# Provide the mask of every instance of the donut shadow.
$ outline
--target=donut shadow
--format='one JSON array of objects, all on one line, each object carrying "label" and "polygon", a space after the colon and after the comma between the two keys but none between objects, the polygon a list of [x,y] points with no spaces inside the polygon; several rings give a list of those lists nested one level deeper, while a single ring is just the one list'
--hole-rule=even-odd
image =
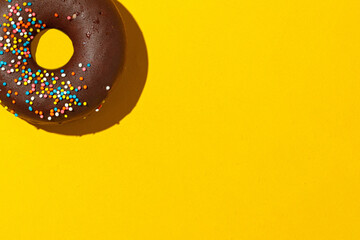
[{"label": "donut shadow", "polygon": [[117,124],[133,110],[137,104],[145,86],[148,73],[148,55],[145,40],[139,27],[135,20],[129,12],[123,5],[116,1],[115,1],[119,11],[122,16],[125,27],[126,35],[126,42],[127,42],[124,68],[118,78],[117,82],[106,100],[106,102],[98,113],[93,113],[85,119],[58,125],[41,125],[33,124],[36,128],[44,130],[48,132],[72,136],[79,136],[97,133],[107,129]]}]

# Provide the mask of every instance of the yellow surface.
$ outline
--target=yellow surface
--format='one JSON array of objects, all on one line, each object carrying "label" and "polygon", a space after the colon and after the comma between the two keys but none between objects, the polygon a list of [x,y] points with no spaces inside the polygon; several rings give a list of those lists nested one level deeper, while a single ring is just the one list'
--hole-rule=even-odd
[{"label": "yellow surface", "polygon": [[31,50],[36,53],[34,56],[38,65],[46,69],[57,69],[62,67],[70,60],[73,55],[74,51],[73,45],[71,40],[66,34],[59,30],[55,29],[49,29],[42,32],[36,36],[31,45]]},{"label": "yellow surface", "polygon": [[149,73],[144,91],[137,106],[120,124],[98,133],[81,137],[63,136],[39,130],[1,109],[0,114],[1,149],[0,166],[0,239],[87,239],[175,240],[194,239],[218,240],[227,239],[304,239],[327,240],[360,239],[360,149],[360,1],[261,1],[227,0],[137,1],[123,0],[123,4],[132,14],[143,31],[149,54]]}]

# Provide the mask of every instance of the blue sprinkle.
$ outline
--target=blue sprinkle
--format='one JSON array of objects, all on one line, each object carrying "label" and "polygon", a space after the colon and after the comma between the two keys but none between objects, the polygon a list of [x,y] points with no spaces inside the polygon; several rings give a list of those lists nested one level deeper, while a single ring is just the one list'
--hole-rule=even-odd
[{"label": "blue sprinkle", "polygon": [[29,111],[33,111],[33,109],[30,105],[29,110]]},{"label": "blue sprinkle", "polygon": [[3,86],[6,86],[8,84],[5,82],[4,81]]}]

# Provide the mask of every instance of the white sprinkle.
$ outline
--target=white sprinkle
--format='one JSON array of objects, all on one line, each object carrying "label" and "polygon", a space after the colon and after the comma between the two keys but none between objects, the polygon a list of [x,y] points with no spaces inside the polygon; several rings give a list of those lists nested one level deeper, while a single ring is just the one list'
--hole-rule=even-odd
[{"label": "white sprinkle", "polygon": [[31,101],[34,101],[35,97],[33,95],[31,98]]},{"label": "white sprinkle", "polygon": [[57,118],[59,116],[59,112],[56,112],[55,115]]},{"label": "white sprinkle", "polygon": [[3,41],[3,37],[0,37],[0,41]]},{"label": "white sprinkle", "polygon": [[110,90],[110,86],[107,86],[106,89],[107,91]]},{"label": "white sprinkle", "polygon": [[81,68],[83,66],[82,63],[79,63],[78,67],[79,66]]},{"label": "white sprinkle", "polygon": [[66,77],[66,75],[67,74],[63,73],[62,72],[61,77]]},{"label": "white sprinkle", "polygon": [[49,116],[48,119],[50,122],[52,118]]},{"label": "white sprinkle", "polygon": [[69,111],[73,111],[73,108],[71,107],[69,107]]}]

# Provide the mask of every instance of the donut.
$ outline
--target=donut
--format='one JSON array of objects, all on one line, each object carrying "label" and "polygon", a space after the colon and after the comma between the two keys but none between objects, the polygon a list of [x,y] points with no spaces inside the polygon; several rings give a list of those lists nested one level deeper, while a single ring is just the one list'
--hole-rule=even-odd
[{"label": "donut", "polygon": [[[0,22],[1,26],[0,33],[0,103],[15,116],[34,124],[60,124],[79,119],[85,118],[90,114],[99,110],[119,77],[125,61],[125,33],[123,21],[113,0],[33,0],[29,1],[11,0],[0,0]],[[31,51],[31,45],[37,35],[48,29],[57,29],[65,33],[72,41],[74,49],[74,54],[66,65],[58,69],[52,70],[43,68],[37,64]]]}]

